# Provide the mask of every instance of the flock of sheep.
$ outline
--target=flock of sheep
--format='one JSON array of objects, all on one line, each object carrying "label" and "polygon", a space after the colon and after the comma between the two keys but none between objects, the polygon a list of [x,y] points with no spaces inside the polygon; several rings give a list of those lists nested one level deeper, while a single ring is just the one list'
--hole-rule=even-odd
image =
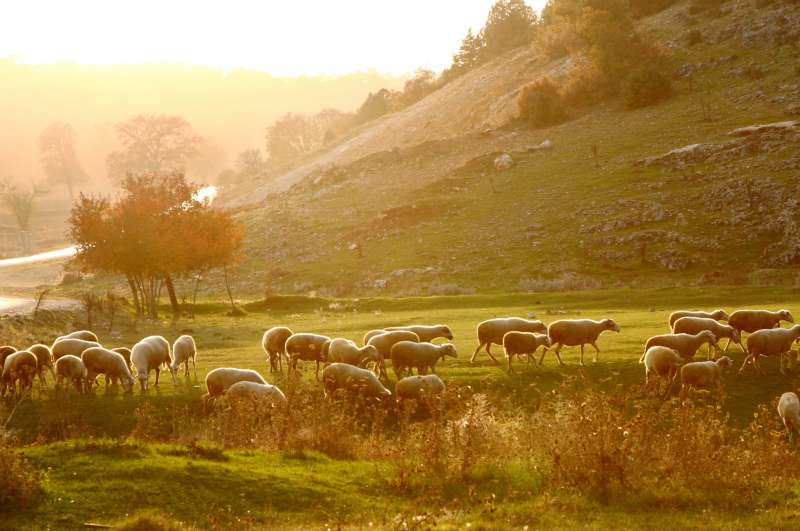
[{"label": "flock of sheep", "polygon": [[[458,355],[452,343],[437,344],[432,341],[441,338],[453,340],[453,333],[447,325],[413,325],[367,331],[360,347],[352,340],[309,333],[296,333],[283,326],[270,328],[263,335],[262,344],[271,372],[282,371],[285,361],[289,371],[296,371],[299,361],[316,362],[316,379],[323,364],[322,381],[326,398],[340,390],[367,398],[391,397],[392,393],[384,384],[389,380],[385,363],[390,360],[396,377],[395,394],[399,402],[410,399],[426,402],[441,397],[446,385],[435,373],[437,361]],[[781,329],[781,321],[794,323],[789,311],[741,310],[729,314],[721,309],[713,312],[681,311],[672,313],[669,319],[670,333],[649,338],[640,361],[645,367],[645,383],[649,386],[652,376],[667,380],[665,397],[680,374],[682,397],[691,390],[719,388],[722,384],[721,371],[734,363],[727,355],[731,343],[737,344],[745,354],[740,373],[749,363],[760,372],[759,357],[779,356],[780,372],[784,373],[784,357],[794,363],[797,354],[791,350],[792,343],[800,341],[800,325]],[[157,386],[161,368],[167,366],[174,384],[183,364],[187,378],[191,362],[196,380],[196,345],[192,336],[182,335],[172,345],[162,336],[148,336],[129,348],[104,349],[94,333],[83,330],[59,337],[49,346],[38,344],[20,352],[10,346],[0,347],[0,395],[22,393],[31,389],[36,375],[44,386],[47,371],[54,376],[56,388],[72,383],[79,392],[91,392],[100,374],[105,375],[105,385],[120,383],[126,392],[132,391],[137,376],[142,392],[147,391],[150,372],[154,371]],[[552,349],[560,365],[564,365],[559,352],[566,346],[580,347],[580,365],[584,365],[584,346],[594,347],[594,363],[599,353],[598,338],[605,331],[621,332],[614,320],[558,320],[547,326],[542,321],[511,317],[486,320],[477,326],[478,345],[470,360],[472,364],[482,348],[497,363],[490,347],[494,344],[503,345],[510,373],[514,357],[530,360],[540,347],[542,352],[537,363],[541,365],[548,350]],[[268,384],[256,370],[217,367],[207,374],[203,408],[219,397],[266,400],[274,406],[286,405],[286,397],[278,387]],[[791,439],[800,432],[800,400],[795,393],[787,392],[780,396],[778,410]],[[708,345],[708,360],[692,361],[702,345]],[[742,341],[742,332],[749,333],[745,347]],[[726,337],[728,342],[723,350],[718,343]]]}]

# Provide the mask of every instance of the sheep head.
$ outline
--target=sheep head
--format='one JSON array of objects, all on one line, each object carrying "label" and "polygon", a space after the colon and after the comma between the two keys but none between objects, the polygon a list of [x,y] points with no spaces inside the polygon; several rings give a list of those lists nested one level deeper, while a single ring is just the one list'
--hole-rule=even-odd
[{"label": "sheep head", "polygon": [[731,358],[727,356],[722,356],[716,360],[716,363],[719,367],[724,368],[728,368],[732,366],[733,362]]},{"label": "sheep head", "polygon": [[619,326],[614,320],[610,319],[604,319],[602,322],[603,325],[605,330],[608,330],[616,332],[620,332],[620,328]]},{"label": "sheep head", "polygon": [[794,320],[792,314],[787,310],[781,310],[778,312],[781,319],[781,320],[786,321],[794,324]]},{"label": "sheep head", "polygon": [[543,342],[544,346],[549,347],[553,346],[552,345],[552,342],[549,336],[548,336],[544,334],[540,334],[540,336],[543,336]]},{"label": "sheep head", "polygon": [[440,325],[441,327],[442,333],[445,338],[451,341],[454,339],[454,336],[451,329],[446,325]]},{"label": "sheep head", "polygon": [[722,320],[723,321],[728,321],[729,319],[729,315],[726,311],[721,309],[717,309],[711,314],[713,318],[714,319],[718,321]]},{"label": "sheep head", "polygon": [[381,358],[380,354],[375,346],[371,345],[364,346],[361,350],[361,362],[362,364],[369,361],[379,362]]},{"label": "sheep head", "polygon": [[449,357],[457,358],[457,350],[453,344],[448,343],[441,346],[442,359],[446,356],[451,356]]},{"label": "sheep head", "polygon": [[706,343],[710,345],[715,345],[718,341],[714,333],[709,330],[704,330],[699,333],[699,335],[703,340]]}]

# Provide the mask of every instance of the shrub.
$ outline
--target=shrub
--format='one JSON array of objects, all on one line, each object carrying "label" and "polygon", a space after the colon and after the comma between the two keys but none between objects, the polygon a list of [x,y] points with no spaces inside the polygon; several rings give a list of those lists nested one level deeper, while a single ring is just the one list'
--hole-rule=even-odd
[{"label": "shrub", "polygon": [[562,99],[557,87],[549,78],[543,78],[522,88],[518,100],[518,106],[521,119],[535,127],[544,127],[557,124],[565,120],[566,115]]},{"label": "shrub", "polygon": [[629,109],[633,109],[645,107],[653,105],[668,98],[672,92],[672,84],[670,79],[666,76],[662,70],[655,66],[642,66],[631,73],[626,79],[623,84],[622,90],[625,106]]},{"label": "shrub", "polygon": [[565,20],[563,20],[543,26],[540,31],[535,46],[539,49],[543,51],[545,56],[549,59],[554,59],[562,57],[573,52],[581,48],[581,41],[574,24]]},{"label": "shrub", "polygon": [[567,108],[578,109],[590,106],[599,103],[608,97],[612,91],[606,78],[594,63],[584,62],[574,68],[563,83],[561,90],[562,101]]},{"label": "shrub", "polygon": [[19,452],[4,441],[0,440],[0,512],[10,508],[15,509],[28,505],[41,493],[40,474]]}]

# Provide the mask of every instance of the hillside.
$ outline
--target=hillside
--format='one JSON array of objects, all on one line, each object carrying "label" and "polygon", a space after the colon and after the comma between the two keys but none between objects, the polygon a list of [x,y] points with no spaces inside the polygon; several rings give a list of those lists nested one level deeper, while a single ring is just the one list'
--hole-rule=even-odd
[{"label": "hillside", "polygon": [[[745,0],[727,2],[720,17],[689,16],[686,1],[640,23],[669,49],[677,68],[674,97],[658,106],[627,112],[617,100],[595,107],[568,123],[542,130],[508,124],[515,111],[516,90],[543,75],[557,76],[571,61],[541,62],[530,49],[517,49],[448,85],[408,109],[366,125],[341,144],[313,156],[278,180],[278,187],[256,185],[228,196],[248,230],[248,254],[239,283],[240,291],[315,292],[337,295],[389,292],[402,294],[467,293],[477,290],[536,290],[643,285],[762,283],[795,283],[794,265],[800,260],[795,192],[800,175],[800,134],[796,127],[761,130],[746,136],[729,136],[735,128],[797,119],[800,112],[800,73],[797,48],[800,7],[779,2],[760,8]],[[509,170],[495,171],[493,161],[500,152],[509,152],[515,163]],[[700,32],[704,41],[689,48],[685,38],[689,29]],[[701,146],[658,160],[644,161],[695,143]],[[552,150],[532,149],[545,140],[552,141]]]}]

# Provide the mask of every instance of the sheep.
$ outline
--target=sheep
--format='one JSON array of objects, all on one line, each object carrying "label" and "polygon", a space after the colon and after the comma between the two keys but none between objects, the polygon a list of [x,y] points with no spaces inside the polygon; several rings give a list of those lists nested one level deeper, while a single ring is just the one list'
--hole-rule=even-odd
[{"label": "sheep", "polygon": [[195,342],[192,336],[187,335],[181,335],[174,343],[172,347],[172,353],[173,359],[170,368],[174,381],[181,364],[185,364],[185,377],[189,379],[189,361],[191,361],[193,367],[195,379],[197,379],[196,360],[197,350]]},{"label": "sheep", "polygon": [[45,372],[49,371],[55,381],[55,374],[53,370],[53,363],[52,354],[48,346],[41,344],[36,344],[29,347],[27,350],[32,353],[37,357],[38,365],[38,374],[40,382],[43,386],[46,383],[45,378]]},{"label": "sheep", "polygon": [[231,400],[247,400],[255,402],[259,402],[267,399],[272,407],[282,407],[287,405],[287,400],[283,392],[277,387],[273,385],[258,383],[250,381],[239,381],[230,386],[225,393],[225,397]]},{"label": "sheep", "polygon": [[285,345],[286,351],[290,359],[290,367],[292,371],[297,371],[297,360],[316,361],[316,368],[315,377],[319,381],[319,373],[320,363],[325,362],[327,358],[327,351],[331,338],[322,335],[310,333],[295,333],[288,338]]},{"label": "sheep", "polygon": [[410,341],[418,343],[420,342],[419,336],[415,333],[409,331],[400,330],[396,331],[387,331],[373,336],[368,340],[367,344],[375,347],[378,351],[381,357],[380,368],[380,374],[382,378],[389,379],[385,369],[385,360],[391,359],[391,349],[393,345],[401,341]]},{"label": "sheep", "polygon": [[419,374],[426,374],[429,367],[434,374],[435,372],[435,366],[438,361],[446,356],[457,357],[457,352],[454,344],[446,343],[441,345],[425,342],[401,341],[392,346],[390,354],[394,371],[398,379],[402,378],[406,368],[410,369],[417,368]]},{"label": "sheep", "polygon": [[669,326],[671,330],[674,325],[675,321],[683,317],[694,317],[709,318],[718,321],[728,321],[730,315],[724,310],[718,309],[712,312],[698,311],[689,311],[683,310],[672,312],[669,317]]},{"label": "sheep", "polygon": [[369,343],[370,339],[376,336],[383,334],[387,332],[385,329],[375,329],[368,331],[363,337],[363,345],[367,345]]},{"label": "sheep", "polygon": [[81,356],[82,352],[89,348],[96,347],[101,347],[100,343],[79,339],[69,338],[55,340],[51,349],[53,360],[56,361],[63,355],[73,355],[77,357]]},{"label": "sheep", "polygon": [[678,375],[679,368],[683,360],[678,351],[666,346],[656,345],[648,348],[640,361],[645,364],[645,387],[649,384],[651,373],[655,373],[656,376],[667,379],[667,386],[665,392],[665,396],[668,394]]},{"label": "sheep", "polygon": [[354,393],[367,398],[377,398],[388,397],[393,394],[381,383],[376,375],[371,371],[348,364],[344,363],[332,363],[323,369],[323,382],[326,398],[334,398],[334,393],[338,390],[342,390]]},{"label": "sheep", "polygon": [[764,329],[756,331],[749,335],[747,339],[747,354],[738,373],[741,374],[748,362],[752,362],[754,367],[761,372],[758,361],[758,356],[771,356],[775,355],[779,356],[779,369],[781,374],[784,374],[784,354],[796,355],[791,349],[792,343],[800,338],[800,325],[796,325],[790,328],[782,328]]},{"label": "sheep", "polygon": [[6,357],[2,373],[2,382],[0,382],[0,396],[4,396],[6,389],[10,388],[12,395],[16,394],[17,382],[19,382],[19,394],[32,387],[33,378],[38,372],[38,362],[35,355],[27,351],[18,351]]},{"label": "sheep", "polygon": [[800,400],[797,394],[791,392],[787,392],[782,394],[778,402],[777,409],[783,423],[789,433],[789,441],[793,445],[795,436],[800,434]]},{"label": "sheep", "polygon": [[515,317],[508,317],[506,318],[497,318],[484,321],[477,326],[478,346],[470,359],[470,363],[473,363],[478,353],[484,346],[487,353],[493,361],[497,364],[498,362],[491,352],[490,348],[492,344],[497,344],[502,345],[503,338],[506,333],[511,331],[547,334],[547,327],[541,320],[531,320]]},{"label": "sheep", "polygon": [[376,347],[372,345],[367,345],[360,348],[353,341],[342,338],[335,338],[330,343],[328,349],[327,361],[330,363],[345,363],[364,368],[366,364],[370,362],[381,363],[382,358]]},{"label": "sheep", "polygon": [[135,382],[134,378],[123,356],[116,352],[100,347],[91,347],[83,352],[80,358],[85,366],[87,371],[86,378],[86,388],[87,392],[91,391],[96,378],[100,374],[105,375],[106,388],[111,383],[120,382],[123,388],[126,393],[131,393]]},{"label": "sheep", "polygon": [[722,388],[722,370],[733,365],[732,359],[724,355],[715,360],[693,362],[687,363],[680,368],[681,385],[681,391],[680,396],[682,400],[688,392],[698,388],[707,389],[714,385],[720,392]]},{"label": "sheep", "polygon": [[445,390],[445,384],[438,375],[434,374],[428,375],[416,375],[403,378],[396,383],[395,390],[396,398],[399,403],[405,400],[414,400],[418,402],[427,402],[441,398]]},{"label": "sheep", "polygon": [[[713,319],[696,317],[683,317],[674,322],[673,328],[673,333],[676,334],[682,333],[697,334],[705,330],[712,332],[717,340],[714,346],[717,352],[721,352],[718,342],[723,338],[727,338],[731,341],[735,342],[741,346],[741,336],[738,330],[730,325],[723,324]],[[709,345],[709,358],[711,358],[711,348]]]},{"label": "sheep", "polygon": [[128,367],[131,372],[133,371],[133,367],[131,361],[131,349],[124,347],[117,347],[110,350],[119,354],[125,359],[125,360]]},{"label": "sheep", "polygon": [[284,326],[277,326],[266,330],[262,338],[262,347],[268,358],[270,366],[270,372],[282,372],[282,362],[283,358],[286,354],[285,344],[289,337],[293,334],[292,330]]},{"label": "sheep", "polygon": [[[552,345],[556,346],[554,352],[560,365],[565,366],[560,356],[560,350],[565,346],[580,346],[580,366],[584,366],[584,344],[591,344],[595,350],[593,363],[596,363],[600,351],[596,343],[601,333],[608,330],[620,333],[620,328],[616,322],[611,319],[605,319],[598,321],[587,319],[579,320],[559,320],[551,324],[548,329],[548,335]],[[543,364],[543,359],[547,351],[546,347],[540,356],[539,365]]]},{"label": "sheep", "polygon": [[247,369],[229,368],[218,368],[211,371],[207,374],[205,379],[207,391],[203,398],[203,405],[204,411],[208,411],[208,406],[210,402],[221,396],[233,385],[238,382],[246,381],[261,384],[267,384],[263,377],[256,371]]},{"label": "sheep", "polygon": [[15,347],[7,345],[3,346],[0,346],[0,372],[4,364],[6,358],[17,351]]},{"label": "sheep", "polygon": [[56,339],[56,341],[63,339],[78,339],[92,342],[99,343],[99,339],[97,335],[91,331],[85,330],[78,330],[62,336]]},{"label": "sheep", "polygon": [[409,331],[415,333],[419,338],[420,342],[431,342],[437,338],[444,338],[452,341],[454,337],[452,332],[449,326],[441,324],[436,325],[415,325],[388,327],[384,329],[387,331]]},{"label": "sheep", "polygon": [[62,381],[73,382],[78,392],[83,394],[87,377],[87,369],[81,358],[71,355],[65,355],[58,359],[55,364],[55,387],[60,389]]},{"label": "sheep", "polygon": [[514,356],[526,355],[529,359],[541,345],[545,348],[552,346],[549,337],[545,334],[526,332],[510,331],[505,334],[502,339],[502,343],[507,360],[509,372],[513,372],[512,361]]},{"label": "sheep", "polygon": [[[772,311],[766,310],[738,310],[732,313],[728,321],[729,325],[736,329],[741,336],[742,332],[752,333],[764,329],[771,329],[780,326],[780,321],[785,321],[791,323],[795,323],[792,314],[787,310]],[[729,341],[725,349],[726,354],[731,342]],[[739,346],[746,353],[740,341]]]},{"label": "sheep", "polygon": [[716,345],[718,340],[714,334],[708,330],[703,330],[695,334],[685,334],[687,333],[658,335],[649,338],[646,343],[644,352],[638,362],[642,363],[645,357],[647,350],[654,346],[661,346],[670,348],[678,352],[680,356],[686,360],[691,360],[695,355],[699,348],[704,344],[709,345],[709,349]]},{"label": "sheep", "polygon": [[[148,391],[148,380],[150,371],[155,369],[155,385],[158,386],[161,365],[165,365],[169,368],[172,364],[172,359],[170,351],[170,344],[166,339],[160,336],[148,336],[137,343],[133,346],[131,354],[131,361],[136,368],[141,390]],[[176,384],[175,375],[170,371],[173,383]]]}]

